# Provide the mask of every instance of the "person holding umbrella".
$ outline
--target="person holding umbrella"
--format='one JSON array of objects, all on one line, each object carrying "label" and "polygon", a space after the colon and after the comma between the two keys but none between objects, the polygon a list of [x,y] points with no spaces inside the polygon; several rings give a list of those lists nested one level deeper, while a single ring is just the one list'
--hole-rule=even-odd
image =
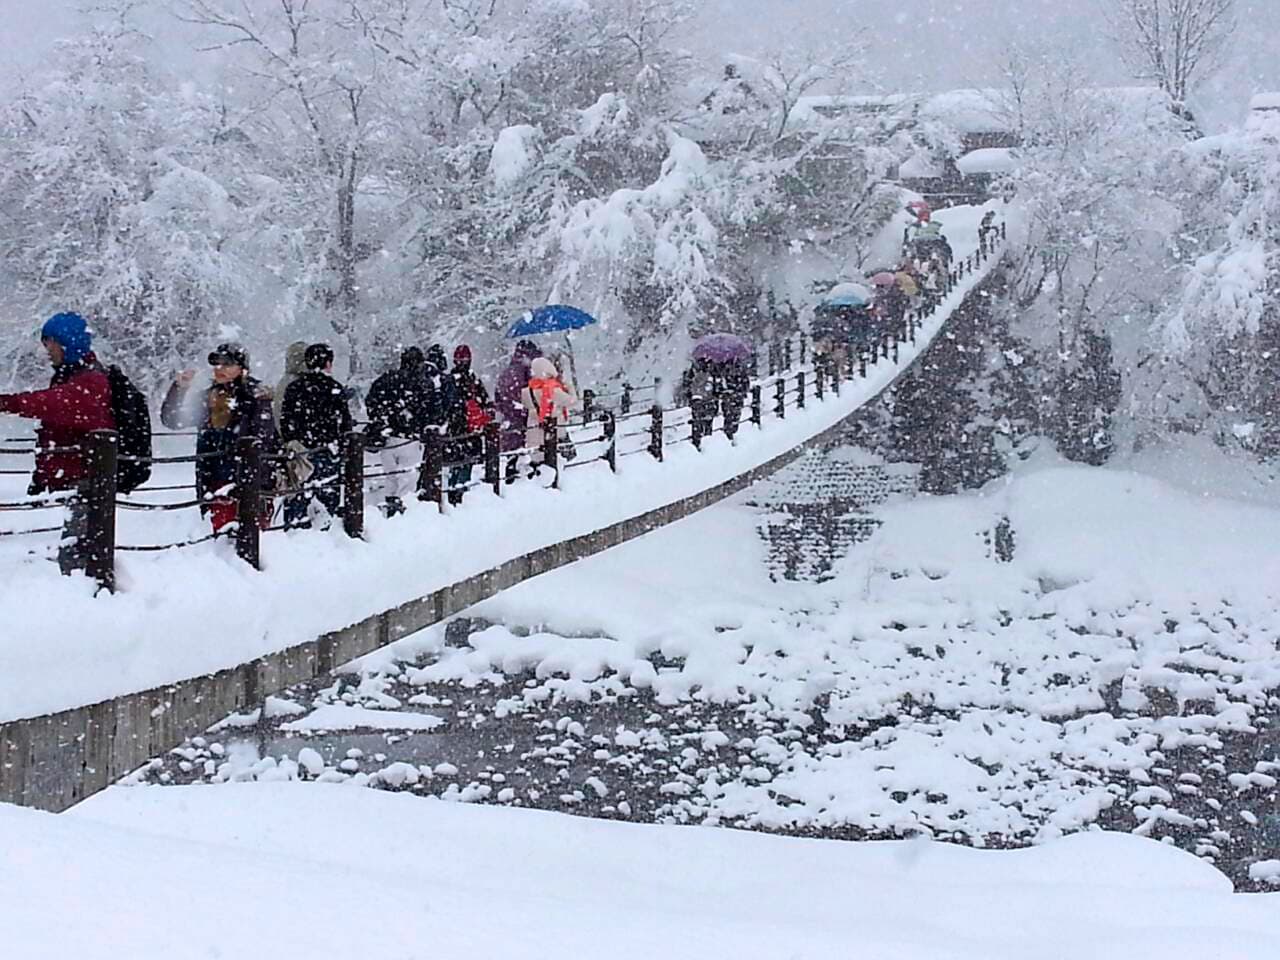
[{"label": "person holding umbrella", "polygon": [[[597,319],[577,308],[561,304],[550,304],[526,311],[507,329],[506,338],[518,340],[511,361],[499,376],[494,393],[494,404],[502,430],[502,450],[506,452],[519,449],[525,445],[529,421],[527,408],[522,402],[522,396],[530,380],[530,367],[534,359],[544,356],[546,352],[529,338],[554,333],[563,333],[566,348],[559,365],[551,364],[557,380],[566,393],[577,396],[569,385],[577,381],[570,332],[594,324]],[[508,483],[514,482],[518,468],[517,459],[513,457],[507,461],[506,478]],[[558,371],[566,365],[563,375]]]},{"label": "person holding umbrella", "polygon": [[727,333],[711,333],[697,340],[693,349],[691,366],[682,383],[682,392],[689,401],[693,418],[700,422],[702,436],[710,434],[716,412],[722,413],[724,434],[732,441],[739,427],[746,396],[750,389],[750,363],[753,353],[751,345],[742,337]]},{"label": "person holding umbrella", "polygon": [[[525,444],[528,421],[528,410],[521,401],[521,396],[528,384],[530,377],[530,367],[533,360],[542,356],[540,348],[530,340],[524,339],[517,343],[510,362],[497,379],[494,394],[494,405],[501,431],[501,450],[505,453],[521,449]],[[506,483],[513,483],[517,477],[518,457],[512,456],[506,463]]]}]

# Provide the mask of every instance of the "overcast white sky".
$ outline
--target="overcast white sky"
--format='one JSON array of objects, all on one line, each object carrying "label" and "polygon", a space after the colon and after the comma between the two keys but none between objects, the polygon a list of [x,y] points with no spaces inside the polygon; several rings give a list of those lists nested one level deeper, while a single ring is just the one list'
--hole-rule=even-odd
[{"label": "overcast white sky", "polygon": [[[1097,20],[1097,0],[702,0],[703,16],[688,38],[689,46],[710,57],[720,52],[757,53],[782,41],[802,46],[828,45],[867,35],[874,45],[874,63],[889,87],[928,90],[988,82],[993,53],[1011,36],[1040,41],[1058,39],[1077,44],[1097,67],[1099,83],[1122,82]],[[1223,122],[1239,117],[1253,91],[1280,88],[1280,0],[1237,0],[1242,27],[1237,38],[1235,63],[1203,90],[1201,111],[1209,121]],[[54,39],[75,27],[78,0],[0,0],[0,82],[11,83],[50,55]],[[156,2],[158,33],[173,32],[172,24],[164,13],[172,4]]]}]

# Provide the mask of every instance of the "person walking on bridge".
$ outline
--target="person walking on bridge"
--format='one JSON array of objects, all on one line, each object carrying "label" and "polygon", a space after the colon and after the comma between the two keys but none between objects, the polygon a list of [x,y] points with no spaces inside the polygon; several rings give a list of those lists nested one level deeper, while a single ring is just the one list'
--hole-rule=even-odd
[{"label": "person walking on bridge", "polygon": [[286,500],[284,510],[285,527],[310,526],[309,512],[311,503],[317,499],[332,517],[337,515],[341,496],[339,451],[344,438],[352,430],[352,419],[344,386],[332,376],[334,352],[328,344],[318,343],[307,346],[304,358],[306,371],[288,386],[282,407],[281,436],[287,447],[310,462],[311,470],[304,490]]},{"label": "person walking on bridge", "polygon": [[53,368],[50,386],[43,390],[0,395],[0,411],[40,421],[36,437],[35,469],[27,492],[33,496],[45,493],[72,492],[58,550],[58,562],[63,575],[83,568],[85,557],[78,543],[87,530],[87,516],[82,486],[87,480],[83,447],[90,431],[115,429],[110,380],[91,349],[92,335],[84,318],[74,312],[54,314],[44,325],[40,336]]},{"label": "person walking on bridge", "polygon": [[[510,362],[500,375],[495,386],[494,403],[501,429],[501,448],[504,453],[521,449],[525,444],[528,421],[528,411],[522,402],[522,394],[529,382],[531,364],[534,359],[541,357],[541,349],[530,340],[522,340],[517,343]],[[512,455],[506,466],[506,483],[514,483],[518,468],[518,458]]]},{"label": "person walking on bridge", "polygon": [[[216,534],[238,519],[237,484],[238,444],[241,439],[257,439],[263,453],[273,453],[278,449],[271,390],[249,375],[249,355],[244,347],[235,343],[221,343],[208,356],[212,377],[208,387],[194,394],[190,389],[197,373],[193,368],[181,372],[170,387],[161,408],[161,421],[170,430],[197,427],[195,481],[197,497]],[[265,510],[258,520],[263,526],[269,523],[271,511]],[[269,489],[269,471],[263,470],[262,489]]]},{"label": "person walking on bridge", "polygon": [[470,347],[464,344],[454,350],[454,366],[450,374],[452,392],[455,402],[451,405],[447,427],[450,439],[445,459],[453,464],[449,474],[449,503],[459,505],[472,476],[473,462],[483,453],[483,438],[479,435],[492,418],[492,410],[487,390],[472,368],[472,353]]},{"label": "person walking on bridge", "polygon": [[284,372],[277,384],[274,392],[273,411],[277,424],[283,420],[282,404],[289,385],[306,372],[305,359],[305,353],[309,343],[305,341],[296,341],[287,346]]},{"label": "person walking on bridge", "polygon": [[376,495],[383,496],[381,509],[388,518],[406,511],[402,496],[416,485],[416,471],[423,459],[423,438],[437,404],[434,388],[427,375],[425,356],[419,347],[411,346],[402,351],[398,368],[387,370],[374,381],[365,400],[370,422],[366,441],[369,448],[379,450],[383,475],[376,489]]},{"label": "person walking on bridge", "polygon": [[[521,393],[521,401],[528,415],[525,444],[531,451],[531,465],[535,475],[544,460],[543,448],[547,424],[554,423],[561,428],[567,427],[570,411],[578,406],[578,398],[565,388],[552,361],[543,356],[532,359],[528,384]],[[569,448],[568,437],[562,433],[560,439],[561,448]]]}]

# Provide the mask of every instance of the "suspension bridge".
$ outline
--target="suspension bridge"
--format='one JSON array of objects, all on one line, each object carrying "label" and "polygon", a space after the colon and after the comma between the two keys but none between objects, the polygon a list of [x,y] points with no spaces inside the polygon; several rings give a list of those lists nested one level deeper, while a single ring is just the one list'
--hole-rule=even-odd
[{"label": "suspension bridge", "polygon": [[[736,440],[700,436],[687,408],[653,405],[597,410],[569,432],[580,456],[559,462],[549,446],[545,481],[503,487],[497,455],[478,456],[484,475],[461,508],[446,508],[439,481],[444,462],[432,461],[427,486],[440,507],[385,521],[372,512],[366,528],[363,490],[379,481],[377,470],[353,455],[343,479],[349,505],[341,531],[262,532],[256,524],[233,545],[185,535],[174,515],[197,504],[165,499],[185,486],[161,478],[127,499],[114,497],[100,509],[112,513],[111,571],[117,591],[96,594],[87,579],[73,588],[12,549],[12,544],[58,530],[40,525],[0,530],[0,565],[8,580],[0,614],[12,635],[0,648],[0,800],[55,811],[66,809],[228,715],[254,708],[276,690],[334,672],[344,664],[464,610],[510,586],[630,540],[729,497],[824,442],[913,365],[958,311],[976,308],[1004,246],[1002,229],[981,236],[974,230],[950,235],[956,256],[940,298],[852,350],[843,364],[815,363],[811,345],[799,334],[753,382]],[[175,469],[190,458],[156,458]],[[45,596],[57,596],[56,609],[43,604]]]}]

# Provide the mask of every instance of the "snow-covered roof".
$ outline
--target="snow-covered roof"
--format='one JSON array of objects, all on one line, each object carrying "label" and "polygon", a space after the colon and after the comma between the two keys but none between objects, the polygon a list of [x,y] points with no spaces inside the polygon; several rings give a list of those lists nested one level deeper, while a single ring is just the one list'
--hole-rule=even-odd
[{"label": "snow-covered roof", "polygon": [[969,89],[949,91],[926,97],[921,104],[918,112],[921,119],[941,121],[962,134],[969,133],[1004,132],[1010,129],[1009,119],[1001,109],[1002,95],[1000,91],[991,89]]},{"label": "snow-covered roof", "polygon": [[898,116],[909,118],[914,106],[914,98],[908,94],[891,94],[887,95],[809,95],[798,98],[788,121],[793,125],[803,126],[814,122],[820,118],[856,117],[868,120],[887,116],[891,118]]},{"label": "snow-covered roof", "polygon": [[1252,111],[1280,111],[1280,92],[1266,92],[1257,94],[1250,99],[1249,109]]},{"label": "snow-covered roof", "polygon": [[966,176],[978,174],[997,174],[1008,173],[1015,169],[1017,162],[1014,151],[1008,148],[985,148],[969,152],[958,159],[956,165],[960,172]]},{"label": "snow-covered roof", "polygon": [[943,168],[926,154],[918,154],[901,163],[899,170],[899,177],[903,179],[913,179],[936,178],[944,176],[945,172]]}]

